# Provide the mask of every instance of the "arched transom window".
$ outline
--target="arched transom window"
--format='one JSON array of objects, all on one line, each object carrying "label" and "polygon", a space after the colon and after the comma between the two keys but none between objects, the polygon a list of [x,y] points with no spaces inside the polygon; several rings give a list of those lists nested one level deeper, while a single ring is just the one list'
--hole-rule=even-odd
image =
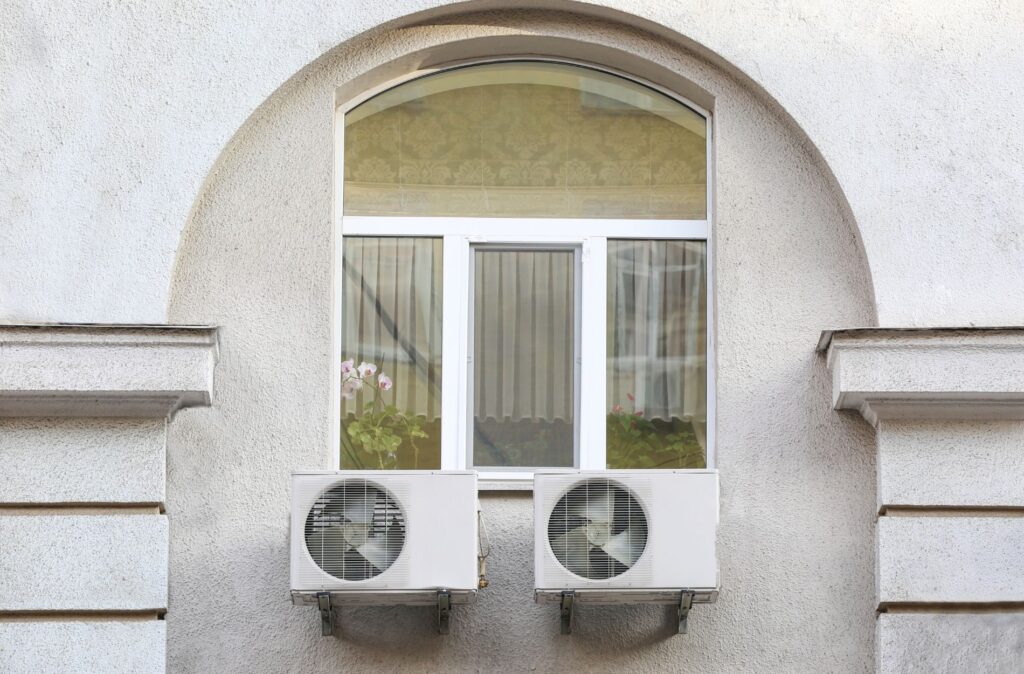
[{"label": "arched transom window", "polygon": [[378,94],[344,112],[338,293],[337,336],[340,464],[342,468],[477,469],[484,478],[526,481],[536,468],[704,468],[709,456],[708,178],[708,122],[706,114],[654,88],[596,69],[573,64],[523,60],[471,65],[420,76]]}]

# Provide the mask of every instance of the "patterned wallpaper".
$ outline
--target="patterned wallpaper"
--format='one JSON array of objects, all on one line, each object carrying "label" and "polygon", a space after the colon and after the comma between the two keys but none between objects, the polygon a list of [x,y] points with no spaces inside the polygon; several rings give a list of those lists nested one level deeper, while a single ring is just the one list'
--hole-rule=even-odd
[{"label": "patterned wallpaper", "polygon": [[706,211],[705,137],[665,118],[593,92],[545,84],[498,83],[440,91],[389,107],[347,124],[345,138],[345,213],[349,215],[424,215],[655,218],[704,219]]}]

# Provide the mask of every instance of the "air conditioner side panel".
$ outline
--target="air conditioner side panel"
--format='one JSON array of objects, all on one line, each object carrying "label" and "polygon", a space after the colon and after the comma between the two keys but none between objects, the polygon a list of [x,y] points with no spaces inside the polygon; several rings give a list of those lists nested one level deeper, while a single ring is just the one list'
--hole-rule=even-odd
[{"label": "air conditioner side panel", "polygon": [[652,525],[648,544],[652,555],[652,587],[659,587],[705,589],[718,588],[718,569],[716,549],[716,538],[719,515],[718,473],[701,473],[652,476]]},{"label": "air conditioner side panel", "polygon": [[476,590],[478,581],[477,561],[478,549],[477,526],[477,490],[476,475],[458,473],[449,475],[435,475],[436,479],[417,480],[411,483],[411,501],[415,505],[408,510],[408,554],[409,583],[414,588],[438,588]]}]

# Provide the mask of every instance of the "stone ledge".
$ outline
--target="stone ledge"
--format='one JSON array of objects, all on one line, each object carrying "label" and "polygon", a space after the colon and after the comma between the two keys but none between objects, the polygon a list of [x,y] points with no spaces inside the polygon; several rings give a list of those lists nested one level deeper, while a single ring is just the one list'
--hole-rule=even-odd
[{"label": "stone ledge", "polygon": [[885,674],[931,674],[937,672],[971,672],[1004,673],[1019,672],[1021,660],[1024,655],[1024,613],[938,614],[912,613],[884,613],[879,615],[876,631],[878,672]]},{"label": "stone ledge", "polygon": [[164,610],[167,605],[168,525],[166,515],[17,515],[0,517],[0,611],[34,612],[53,611],[119,611]]},{"label": "stone ledge", "polygon": [[102,672],[106,674],[121,674],[164,671],[166,656],[166,622],[157,620],[121,622],[58,621],[0,622],[0,672],[15,674]]},{"label": "stone ledge", "polygon": [[213,372],[217,354],[217,328],[188,326],[0,325],[0,417],[68,416],[87,417],[165,417],[184,407],[210,405],[213,388]]},{"label": "stone ledge", "polygon": [[877,528],[877,576],[878,600],[880,605],[938,603],[949,604],[1024,603],[1024,567],[1020,563],[1024,542],[1024,517],[926,516],[879,517]]},{"label": "stone ledge", "polygon": [[960,329],[897,329],[868,328],[824,332],[817,349],[827,353],[827,363],[833,377],[833,405],[835,409],[857,409],[873,426],[881,419],[1024,419],[1024,328]]}]

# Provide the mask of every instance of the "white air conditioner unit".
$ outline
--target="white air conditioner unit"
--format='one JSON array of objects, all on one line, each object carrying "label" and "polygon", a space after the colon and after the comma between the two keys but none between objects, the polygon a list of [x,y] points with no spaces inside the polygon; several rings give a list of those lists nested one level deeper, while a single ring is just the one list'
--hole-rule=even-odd
[{"label": "white air conditioner unit", "polygon": [[294,604],[316,606],[321,612],[323,634],[333,633],[334,609],[341,605],[401,604],[416,605],[437,605],[440,630],[447,633],[450,605],[473,601],[478,584],[478,510],[476,473],[472,472],[386,471],[294,472],[293,476],[290,539],[291,596]]},{"label": "white air conditioner unit", "polygon": [[679,631],[684,633],[691,603],[716,601],[719,586],[716,544],[718,517],[718,476],[715,470],[640,470],[632,471],[544,471],[534,475],[535,537],[535,600],[562,604],[562,632],[569,633],[576,603],[670,603],[679,605]]}]

